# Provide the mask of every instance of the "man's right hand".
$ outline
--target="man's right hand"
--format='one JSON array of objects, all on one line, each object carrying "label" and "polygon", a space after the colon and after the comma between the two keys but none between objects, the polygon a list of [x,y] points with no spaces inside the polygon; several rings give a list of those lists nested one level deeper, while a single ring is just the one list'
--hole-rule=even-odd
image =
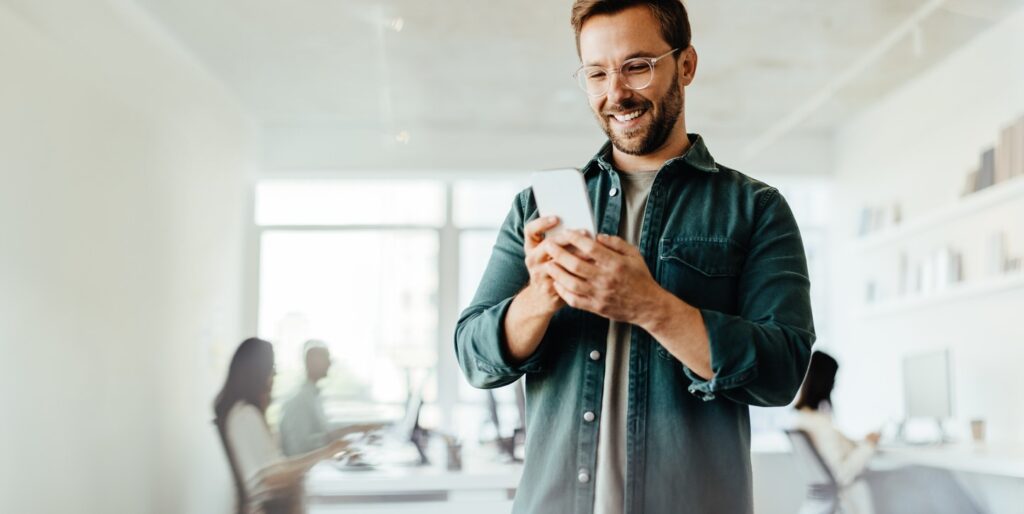
[{"label": "man's right hand", "polygon": [[529,302],[536,307],[552,314],[566,304],[556,292],[552,278],[545,269],[545,263],[552,259],[542,243],[545,238],[545,233],[560,224],[558,218],[554,216],[548,216],[535,219],[527,223],[524,228],[524,240],[525,262],[530,278],[529,283],[523,293],[527,295]]}]

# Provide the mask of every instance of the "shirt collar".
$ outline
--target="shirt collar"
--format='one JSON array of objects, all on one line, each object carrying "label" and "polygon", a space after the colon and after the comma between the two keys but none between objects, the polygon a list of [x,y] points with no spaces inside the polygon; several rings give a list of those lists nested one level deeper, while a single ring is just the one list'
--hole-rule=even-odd
[{"label": "shirt collar", "polygon": [[[662,168],[675,165],[680,163],[696,170],[709,173],[714,173],[720,171],[713,158],[699,134],[687,134],[691,144],[683,155],[668,160],[663,164]],[[584,169],[585,174],[597,169],[612,170],[612,147],[611,142],[607,141],[593,158],[587,164]]]}]

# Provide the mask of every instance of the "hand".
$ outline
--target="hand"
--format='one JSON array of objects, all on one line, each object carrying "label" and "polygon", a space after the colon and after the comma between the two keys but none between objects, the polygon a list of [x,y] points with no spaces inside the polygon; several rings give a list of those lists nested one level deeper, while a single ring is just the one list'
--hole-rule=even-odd
[{"label": "hand", "polygon": [[547,246],[543,244],[545,240],[545,232],[557,226],[559,222],[558,217],[549,216],[535,219],[526,224],[524,228],[524,240],[525,262],[530,278],[528,286],[524,291],[543,306],[544,310],[552,313],[563,307],[565,303],[554,288],[554,283],[547,270],[546,263],[552,259],[546,250]]},{"label": "hand", "polygon": [[865,438],[866,441],[873,446],[877,446],[881,436],[880,432],[872,432],[866,435]]},{"label": "hand", "polygon": [[343,454],[349,449],[349,442],[343,439],[336,439],[327,444],[326,454],[330,456],[330,458],[339,458]]},{"label": "hand", "polygon": [[664,291],[653,278],[639,250],[621,238],[602,234],[595,239],[590,238],[585,232],[567,231],[542,243],[539,248],[551,256],[551,260],[545,263],[546,272],[553,278],[555,291],[570,306],[588,311],[616,321],[631,323],[643,327],[647,326],[660,304]]}]

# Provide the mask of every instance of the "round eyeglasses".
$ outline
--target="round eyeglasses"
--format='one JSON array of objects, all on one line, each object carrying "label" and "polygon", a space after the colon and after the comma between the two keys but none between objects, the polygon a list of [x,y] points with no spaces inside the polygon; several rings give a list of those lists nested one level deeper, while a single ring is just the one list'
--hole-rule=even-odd
[{"label": "round eyeglasses", "polygon": [[582,66],[573,74],[582,90],[592,97],[599,97],[605,95],[609,90],[613,80],[610,75],[618,74],[624,86],[633,90],[641,90],[646,88],[653,82],[655,65],[662,59],[677,52],[678,48],[656,57],[638,57],[625,60],[618,70],[612,70],[599,66]]}]

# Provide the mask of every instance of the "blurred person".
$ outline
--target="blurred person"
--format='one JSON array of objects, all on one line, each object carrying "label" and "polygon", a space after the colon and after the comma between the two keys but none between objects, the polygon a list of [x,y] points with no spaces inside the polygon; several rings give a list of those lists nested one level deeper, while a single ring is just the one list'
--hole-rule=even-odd
[{"label": "blurred person", "polygon": [[525,467],[513,508],[514,513],[597,514],[687,512],[740,514],[753,512],[749,405],[778,406],[790,404],[804,376],[814,338],[807,266],[800,232],[790,208],[778,190],[716,162],[700,135],[687,133],[684,108],[685,90],[695,78],[698,60],[685,7],[680,0],[575,0],[571,14],[580,62],[576,77],[608,141],[582,169],[600,235],[566,232],[544,237],[559,221],[552,217],[540,218],[530,189],[519,193],[501,229],[474,300],[459,318],[455,340],[457,359],[470,384],[483,388],[501,387],[525,375],[528,423]]},{"label": "blurred person", "polygon": [[837,361],[826,353],[816,350],[811,357],[809,367],[794,407],[797,411],[796,427],[806,432],[816,450],[830,470],[840,489],[840,501],[845,511],[854,514],[871,512],[871,500],[869,491],[864,481],[857,480],[865,470],[876,449],[880,436],[879,432],[872,432],[861,441],[855,441],[847,437],[833,425],[831,396],[838,367]]},{"label": "blurred person", "polygon": [[237,513],[242,514],[294,514],[304,512],[301,486],[305,473],[319,461],[330,458],[346,449],[347,443],[339,440],[315,451],[288,458],[282,455],[267,422],[265,414],[270,402],[275,372],[273,347],[268,341],[250,337],[241,343],[231,361],[226,381],[214,403],[215,423],[223,440],[235,480],[238,498]]},{"label": "blurred person", "polygon": [[854,514],[898,514],[916,512],[961,514],[981,512],[948,471],[938,469],[913,466],[883,470],[869,469],[869,463],[876,452],[880,436],[879,432],[871,432],[861,441],[856,441],[843,434],[833,422],[831,397],[839,365],[833,357],[822,351],[816,351],[812,354],[809,367],[794,407],[797,411],[796,426],[807,434],[839,486],[842,511]]},{"label": "blurred person", "polygon": [[332,425],[328,420],[323,407],[318,382],[326,377],[331,367],[332,361],[329,349],[323,341],[311,340],[304,345],[303,352],[307,380],[303,382],[296,393],[283,404],[279,428],[282,450],[285,456],[297,455],[313,451],[328,445],[333,441],[350,435],[379,429],[382,425],[378,424],[361,424],[338,427]]}]

